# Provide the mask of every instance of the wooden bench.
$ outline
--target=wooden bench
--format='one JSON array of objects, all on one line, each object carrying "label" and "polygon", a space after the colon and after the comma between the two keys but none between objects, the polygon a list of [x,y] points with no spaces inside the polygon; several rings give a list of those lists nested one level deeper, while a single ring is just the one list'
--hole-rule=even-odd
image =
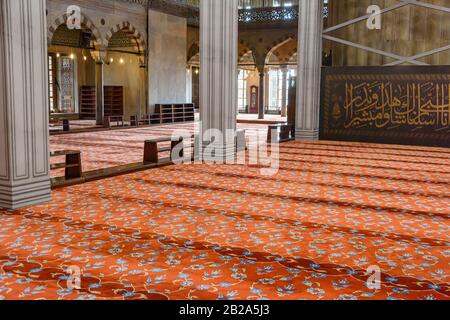
[{"label": "wooden bench", "polygon": [[[172,152],[173,149],[181,143],[184,143],[182,138],[174,140],[170,137],[163,137],[159,138],[151,139],[145,141],[144,150],[144,164],[157,164],[170,163],[172,158],[160,159],[160,153],[167,152]],[[159,144],[169,142],[172,144],[167,147],[159,147]],[[181,158],[184,154],[180,154]]]},{"label": "wooden bench", "polygon": [[65,179],[68,180],[80,178],[82,177],[81,151],[66,150],[61,151],[50,152],[50,157],[54,157],[65,156],[66,158],[64,163],[51,164],[50,169],[53,170],[61,169],[65,168]]},{"label": "wooden bench", "polygon": [[[286,124],[281,123],[279,124],[269,125],[268,130],[268,134],[267,141],[268,143],[277,142],[284,142],[292,140],[296,139],[295,138],[295,126],[291,124]],[[273,135],[272,131],[276,131],[277,136],[275,138]]]},{"label": "wooden bench", "polygon": [[152,124],[151,116],[149,115],[141,115],[143,116],[137,115],[135,115],[130,117],[131,126],[136,127],[143,126],[141,125],[148,126]]},{"label": "wooden bench", "polygon": [[[144,152],[144,164],[164,164],[172,162],[173,158],[160,159],[159,154],[163,152],[172,152],[174,148],[180,144],[184,144],[184,140],[182,138],[176,139],[172,139],[172,137],[162,137],[160,138],[152,139],[145,141]],[[236,135],[236,152],[239,152],[247,150],[246,139],[246,130],[237,130]],[[193,161],[199,154],[200,150],[198,150],[199,146],[199,135],[192,135],[190,138],[191,144],[186,147],[191,147],[191,155]],[[170,142],[171,146],[159,148],[158,145],[165,142]],[[180,153],[180,157],[184,156],[184,148]]]},{"label": "wooden bench", "polygon": [[133,115],[135,116],[130,116],[130,126],[134,127],[138,127],[139,125],[139,115]]},{"label": "wooden bench", "polygon": [[65,132],[69,132],[70,130],[70,120],[68,119],[62,119],[63,125],[63,131]]},{"label": "wooden bench", "polygon": [[112,123],[116,123],[116,126],[119,127],[125,127],[124,116],[122,115],[120,116],[106,116],[104,122],[104,127],[108,129],[111,129],[112,127]]},{"label": "wooden bench", "polygon": [[63,131],[64,132],[69,132],[70,130],[70,120],[66,118],[51,118],[50,120],[50,124],[54,125],[58,125],[58,127],[61,123],[62,121]]}]

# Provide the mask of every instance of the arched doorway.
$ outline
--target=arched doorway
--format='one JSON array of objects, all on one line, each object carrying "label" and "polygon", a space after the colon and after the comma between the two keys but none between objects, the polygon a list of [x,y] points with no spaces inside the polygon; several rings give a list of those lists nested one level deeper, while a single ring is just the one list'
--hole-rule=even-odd
[{"label": "arched doorway", "polygon": [[296,77],[297,69],[296,57],[297,51],[297,41],[289,37],[273,47],[268,53],[265,61],[267,73],[267,86],[266,95],[267,107],[266,112],[269,114],[275,114],[279,115],[283,118],[287,117],[288,113],[288,107],[290,98],[289,89],[292,78]]},{"label": "arched doorway", "polygon": [[51,33],[51,37],[48,44],[49,96],[50,116],[55,117],[59,115],[70,116],[76,118],[81,114],[80,103],[80,89],[84,86],[93,86],[95,82],[95,64],[91,57],[90,50],[95,49],[96,39],[92,30],[88,28],[86,24],[82,25],[81,29],[69,29],[65,24],[61,24]]},{"label": "arched doorway", "polygon": [[239,59],[238,66],[239,70],[238,79],[238,114],[258,114],[259,102],[259,80],[254,57],[252,50],[248,50],[239,55]]},{"label": "arched doorway", "polygon": [[[146,85],[147,83],[145,57],[145,43],[144,36],[134,27],[128,22],[124,22],[111,29],[107,36],[105,43],[107,46],[107,57],[104,69],[105,103],[105,116],[114,115],[122,115],[126,118],[136,115],[147,113],[146,106]],[[117,92],[122,92],[123,100],[120,109],[118,104],[114,105],[110,105],[106,95],[113,89]]]},{"label": "arched doorway", "polygon": [[[48,19],[47,31],[48,55],[49,106],[50,110],[49,114],[51,119],[66,118],[77,119],[85,117],[95,119],[95,64],[91,56],[91,50],[96,50],[101,47],[102,39],[99,31],[89,18],[81,13],[80,29],[69,29],[67,26],[67,14],[63,13],[54,19]],[[80,96],[84,87],[94,88],[91,93],[91,97],[83,108]]]}]

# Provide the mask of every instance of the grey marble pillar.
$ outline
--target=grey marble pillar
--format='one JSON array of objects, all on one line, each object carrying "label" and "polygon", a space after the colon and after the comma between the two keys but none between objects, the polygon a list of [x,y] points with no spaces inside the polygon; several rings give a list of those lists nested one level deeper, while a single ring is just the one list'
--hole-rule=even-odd
[{"label": "grey marble pillar", "polygon": [[261,120],[265,118],[265,74],[264,67],[262,67],[262,71],[259,71],[259,98],[258,115],[258,119],[262,119]]},{"label": "grey marble pillar", "polygon": [[143,115],[148,114],[147,107],[148,109],[147,89],[148,91],[148,77],[146,65],[144,62],[141,62],[139,71],[140,79],[141,84],[139,89],[140,93],[140,98],[139,115]]},{"label": "grey marble pillar", "polygon": [[50,200],[49,131],[48,124],[49,120],[48,91],[47,49],[45,0],[0,0],[0,207],[15,209],[43,202]]},{"label": "grey marble pillar", "polygon": [[104,123],[104,84],[103,80],[104,72],[104,63],[100,61],[96,61],[95,70],[96,95],[97,96],[96,117],[96,124],[99,125],[103,125]]},{"label": "grey marble pillar", "polygon": [[102,50],[91,51],[91,55],[95,62],[95,74],[96,96],[96,100],[97,104],[96,109],[96,125],[104,125],[104,65],[106,62],[107,53],[106,49],[100,49]]},{"label": "grey marble pillar", "polygon": [[323,0],[300,0],[300,6],[298,42],[298,64],[297,87],[296,137],[296,139],[302,139],[317,140],[319,136],[320,91],[320,85],[322,58],[322,40],[323,18]]},{"label": "grey marble pillar", "polygon": [[287,117],[287,105],[288,101],[287,96],[287,82],[288,68],[286,65],[282,65],[281,67],[282,79],[282,105],[281,116],[283,117]]},{"label": "grey marble pillar", "polygon": [[[211,129],[219,130],[225,135],[226,130],[236,131],[237,101],[237,78],[238,68],[237,64],[238,58],[238,0],[200,0],[200,49],[201,59],[200,82],[200,98],[202,127],[201,131],[203,135],[204,147],[213,142],[214,138],[209,134]],[[235,156],[235,142],[233,138],[221,143],[216,140],[215,144],[217,157],[231,158]]]}]

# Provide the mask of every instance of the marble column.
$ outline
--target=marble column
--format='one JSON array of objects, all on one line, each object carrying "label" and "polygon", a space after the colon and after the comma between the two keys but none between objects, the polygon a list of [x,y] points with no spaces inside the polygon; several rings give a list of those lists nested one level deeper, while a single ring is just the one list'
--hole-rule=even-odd
[{"label": "marble column", "polygon": [[49,127],[47,49],[45,0],[0,0],[0,207],[11,209],[15,209],[48,201],[51,197],[50,187],[49,144]]},{"label": "marble column", "polygon": [[193,70],[191,65],[189,65],[187,66],[186,75],[186,102],[188,103],[192,103],[192,96]]},{"label": "marble column", "polygon": [[140,68],[139,66],[140,85],[139,89],[140,93],[140,98],[139,115],[143,115],[148,114],[147,107],[148,109],[148,97],[147,99],[148,91],[148,80],[147,65],[145,57],[145,53],[139,57],[139,62]]},{"label": "marble column", "polygon": [[298,46],[298,64],[297,87],[296,137],[296,139],[318,140],[319,136],[320,91],[320,85],[322,58],[322,40],[323,18],[323,0],[300,0],[299,7],[300,12],[299,19]]},{"label": "marble column", "polygon": [[211,133],[211,129],[219,131],[225,136],[226,131],[236,133],[237,99],[237,79],[236,75],[238,71],[238,0],[200,0],[200,52],[201,58],[200,81],[200,98],[202,129],[200,131],[203,135],[203,148],[214,145],[216,158],[228,159],[235,157],[235,138],[217,140]]},{"label": "marble column", "polygon": [[96,95],[97,99],[96,114],[96,125],[104,125],[104,65],[106,62],[107,53],[106,49],[100,49],[95,51],[91,51],[91,54],[95,62],[95,75]]},{"label": "marble column", "polygon": [[286,65],[282,65],[281,67],[282,79],[282,103],[281,116],[283,117],[287,117],[287,92],[287,81],[288,69]]},{"label": "marble column", "polygon": [[264,85],[265,83],[264,89],[265,87],[264,94],[264,109],[265,111],[265,107],[270,105],[270,68],[266,68],[265,71],[265,78]]},{"label": "marble column", "polygon": [[265,81],[265,68],[263,65],[260,70],[260,68],[258,68],[259,74],[259,102],[258,115],[258,119],[264,119],[265,117]]},{"label": "marble column", "polygon": [[96,88],[97,99],[96,116],[96,124],[99,125],[103,125],[104,123],[104,84],[103,80],[104,76],[104,62],[100,61],[96,61],[95,73],[96,77],[96,82],[95,80]]}]

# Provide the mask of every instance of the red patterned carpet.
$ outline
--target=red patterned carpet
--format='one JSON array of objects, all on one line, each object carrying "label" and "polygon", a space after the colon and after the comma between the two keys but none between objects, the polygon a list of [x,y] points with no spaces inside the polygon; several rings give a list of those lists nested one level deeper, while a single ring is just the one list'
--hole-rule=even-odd
[{"label": "red patterned carpet", "polygon": [[[261,176],[258,167],[223,165],[172,166],[84,184],[55,191],[53,203],[18,211],[0,211],[0,298],[9,299],[347,299],[450,299],[450,150],[443,149],[326,142],[318,143],[291,142],[281,146],[281,167],[277,176],[269,177]],[[68,290],[65,271],[71,265],[82,269],[81,290]],[[372,264],[382,269],[382,285],[380,290],[368,289],[366,270]]]}]

